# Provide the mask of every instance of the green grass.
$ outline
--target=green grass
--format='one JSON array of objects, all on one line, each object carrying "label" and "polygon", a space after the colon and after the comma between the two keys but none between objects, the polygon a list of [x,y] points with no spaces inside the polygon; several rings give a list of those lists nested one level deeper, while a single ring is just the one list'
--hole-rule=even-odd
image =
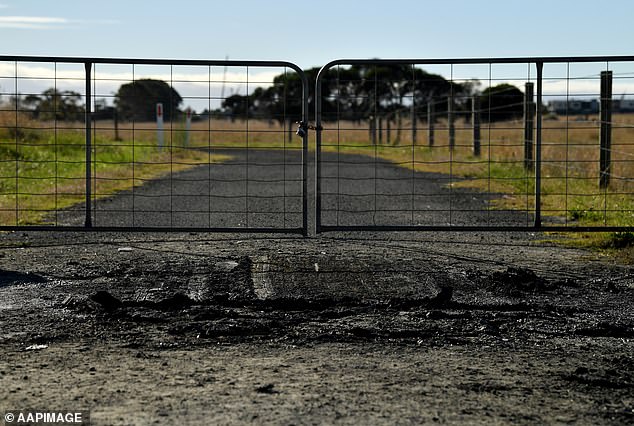
[{"label": "green grass", "polygon": [[[67,131],[50,131],[30,132],[19,134],[0,135],[0,224],[5,225],[54,224],[56,211],[84,202],[86,182],[84,131]],[[98,136],[93,142],[93,194],[98,198],[111,196],[120,191],[142,185],[144,180],[156,178],[201,164],[224,161],[229,157],[209,153],[193,148],[170,146],[170,139],[166,138],[167,146],[160,150],[154,145],[144,142],[118,141]]]}]

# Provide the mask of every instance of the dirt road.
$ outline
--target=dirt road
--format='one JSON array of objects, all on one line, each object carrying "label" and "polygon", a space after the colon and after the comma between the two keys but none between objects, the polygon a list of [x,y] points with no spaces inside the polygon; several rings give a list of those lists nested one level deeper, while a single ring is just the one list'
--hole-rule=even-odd
[{"label": "dirt road", "polygon": [[0,239],[0,410],[33,408],[54,409],[90,409],[93,424],[627,424],[634,422],[634,274],[630,267],[592,253],[546,244],[540,234],[416,233],[363,234],[331,233],[309,238],[240,234],[77,234],[61,233],[6,233]]}]

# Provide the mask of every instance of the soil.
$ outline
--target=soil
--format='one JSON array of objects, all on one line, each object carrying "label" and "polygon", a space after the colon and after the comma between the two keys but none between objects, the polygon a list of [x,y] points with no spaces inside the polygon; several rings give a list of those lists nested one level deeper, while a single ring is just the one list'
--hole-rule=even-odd
[{"label": "soil", "polygon": [[326,234],[310,238],[220,234],[12,233],[0,235],[0,409],[90,410],[92,424],[634,424],[634,270],[599,254],[544,243],[543,234],[452,233]]}]

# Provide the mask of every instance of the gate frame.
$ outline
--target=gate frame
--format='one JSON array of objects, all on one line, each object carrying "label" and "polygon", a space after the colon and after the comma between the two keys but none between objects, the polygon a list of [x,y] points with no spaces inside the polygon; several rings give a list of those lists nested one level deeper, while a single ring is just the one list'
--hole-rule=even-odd
[{"label": "gate frame", "polygon": [[0,226],[0,231],[99,231],[122,232],[219,232],[242,233],[297,233],[308,236],[308,127],[302,124],[303,130],[302,139],[302,226],[298,228],[280,228],[260,227],[250,228],[228,227],[132,227],[92,226],[92,220],[91,188],[92,182],[92,137],[91,130],[92,107],[91,78],[93,65],[98,64],[125,65],[159,65],[182,66],[202,66],[251,67],[290,68],[298,74],[302,83],[302,112],[298,123],[307,123],[308,117],[308,105],[309,85],[308,80],[303,70],[294,63],[284,61],[234,60],[181,60],[159,59],[63,57],[48,56],[0,56],[0,62],[58,63],[69,64],[84,64],[85,68],[86,99],[85,116],[86,177],[85,220],[84,226],[22,225]]},{"label": "gate frame", "polygon": [[[315,166],[315,232],[318,234],[323,232],[340,231],[440,231],[501,232],[517,231],[522,232],[633,232],[634,226],[544,226],[541,222],[541,178],[542,120],[543,116],[542,103],[543,65],[551,63],[634,62],[634,56],[614,56],[541,57],[476,58],[450,59],[337,59],[326,64],[318,72],[315,84],[315,131],[316,135]],[[321,159],[322,125],[322,80],[326,72],[335,66],[366,65],[404,65],[416,65],[515,64],[534,64],[537,70],[536,83],[535,151],[535,199],[534,224],[530,226],[429,225],[321,225],[321,189],[322,163]]]}]

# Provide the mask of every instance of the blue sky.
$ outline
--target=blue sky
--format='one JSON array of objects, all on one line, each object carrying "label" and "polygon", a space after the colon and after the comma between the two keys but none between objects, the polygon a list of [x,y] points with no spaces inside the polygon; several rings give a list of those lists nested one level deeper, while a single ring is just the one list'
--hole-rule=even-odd
[{"label": "blue sky", "polygon": [[[311,2],[300,0],[169,0],[140,1],[126,0],[91,1],[85,0],[0,0],[0,25],[1,55],[188,59],[281,60],[293,62],[303,68],[319,66],[338,58],[447,58],[552,56],[634,55],[634,1],[539,0],[527,1],[508,0],[470,1],[385,0],[379,1],[320,0]],[[207,107],[205,100],[196,103],[194,97],[206,98],[210,89],[214,97],[251,91],[258,85],[268,86],[280,69],[251,69],[247,73],[238,67],[223,71],[222,67],[190,69],[162,67],[99,66],[94,69],[95,94],[111,101],[119,85],[134,78],[156,78],[171,82],[181,94],[190,97],[186,102],[197,110]],[[16,71],[21,78],[16,90],[15,63],[0,61],[0,92],[40,93],[53,85],[82,93],[83,65],[20,64]],[[554,64],[545,68],[544,94],[551,99],[565,97],[596,98],[599,88],[598,77],[605,64]],[[481,66],[425,66],[426,70],[454,79],[478,79],[483,87],[506,82],[521,87],[536,74],[525,65],[487,67]],[[621,76],[615,81],[614,94],[631,97],[634,93],[634,63],[609,65]],[[217,80],[220,74],[227,81],[208,86],[207,79]]]},{"label": "blue sky", "polygon": [[634,26],[634,1],[541,0],[525,1],[466,1],[388,0],[378,1],[320,0],[316,1],[258,0],[123,1],[49,0],[0,0],[0,35],[3,55],[32,55],[196,59],[222,59],[227,55],[232,59],[288,60],[305,68],[320,65],[337,58],[367,58],[424,57],[437,58],[633,54]]}]

